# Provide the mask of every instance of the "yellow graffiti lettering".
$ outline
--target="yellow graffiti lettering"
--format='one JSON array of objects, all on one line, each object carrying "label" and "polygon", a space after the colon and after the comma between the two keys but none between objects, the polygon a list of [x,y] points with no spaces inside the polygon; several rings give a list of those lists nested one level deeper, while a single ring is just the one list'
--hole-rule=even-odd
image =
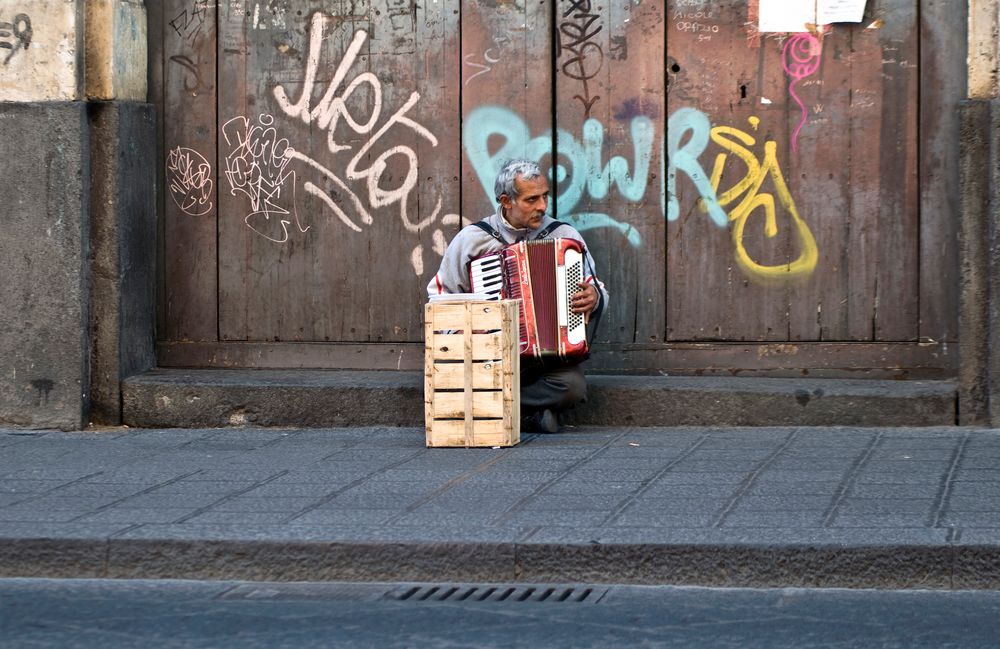
[{"label": "yellow graffiti lettering", "polygon": [[[775,141],[765,141],[763,159],[759,161],[750,147],[756,146],[756,139],[748,133],[732,127],[718,126],[711,129],[711,140],[726,152],[716,156],[710,182],[723,209],[738,201],[728,212],[735,249],[735,258],[738,265],[747,276],[761,282],[785,282],[810,275],[818,263],[818,249],[808,224],[800,217],[777,160]],[[772,181],[777,200],[792,219],[800,253],[798,258],[786,264],[770,265],[761,264],[752,259],[743,242],[746,223],[752,213],[760,207],[764,210],[764,234],[771,239],[778,234],[775,196],[759,191],[769,176]],[[719,193],[724,168],[730,154],[735,156],[747,167],[744,176],[725,192]],[[756,128],[760,119],[750,118],[751,125]]]}]

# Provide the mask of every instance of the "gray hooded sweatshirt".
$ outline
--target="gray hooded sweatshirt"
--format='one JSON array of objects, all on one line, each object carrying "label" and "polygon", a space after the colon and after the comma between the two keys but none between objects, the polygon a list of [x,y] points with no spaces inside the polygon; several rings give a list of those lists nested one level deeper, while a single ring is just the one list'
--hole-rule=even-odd
[{"label": "gray hooded sweatshirt", "polygon": [[[464,293],[472,292],[468,266],[471,260],[484,254],[500,250],[503,246],[494,237],[472,224],[462,229],[449,245],[444,255],[439,271],[430,281],[427,287],[428,296],[441,294]],[[496,212],[487,218],[488,222],[508,244],[524,240],[534,240],[554,220],[551,216],[545,215],[538,229],[518,229],[511,226],[501,215],[501,209],[498,205]],[[604,285],[596,276],[594,261],[585,244],[584,267],[585,282],[596,285],[600,295],[600,300],[594,314],[603,310],[608,302],[608,294]],[[574,228],[566,223],[554,229],[547,237],[552,238],[570,238],[584,243],[582,235]]]}]

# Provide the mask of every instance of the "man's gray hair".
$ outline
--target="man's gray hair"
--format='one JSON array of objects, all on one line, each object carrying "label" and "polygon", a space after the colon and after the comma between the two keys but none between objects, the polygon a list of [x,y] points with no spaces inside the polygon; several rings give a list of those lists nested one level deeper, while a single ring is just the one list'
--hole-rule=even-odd
[{"label": "man's gray hair", "polygon": [[523,159],[514,159],[506,162],[501,169],[495,182],[495,197],[498,202],[502,194],[506,194],[513,199],[517,197],[515,181],[519,174],[523,180],[532,180],[542,175],[539,165],[535,162]]}]

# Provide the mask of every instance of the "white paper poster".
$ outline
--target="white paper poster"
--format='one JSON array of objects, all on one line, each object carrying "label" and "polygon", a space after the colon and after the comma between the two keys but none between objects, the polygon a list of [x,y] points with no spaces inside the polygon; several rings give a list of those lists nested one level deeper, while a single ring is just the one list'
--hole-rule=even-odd
[{"label": "white paper poster", "polygon": [[814,25],[816,21],[816,11],[815,0],[760,0],[759,9],[759,24],[758,28],[760,32],[803,32],[808,31],[807,25]]},{"label": "white paper poster", "polygon": [[863,16],[866,4],[866,0],[818,0],[817,5],[817,18],[816,23],[822,25],[842,22],[859,23],[863,20]]},{"label": "white paper poster", "polygon": [[758,28],[760,32],[809,32],[809,25],[822,25],[847,22],[858,23],[862,21],[867,0],[759,0],[759,23]]}]

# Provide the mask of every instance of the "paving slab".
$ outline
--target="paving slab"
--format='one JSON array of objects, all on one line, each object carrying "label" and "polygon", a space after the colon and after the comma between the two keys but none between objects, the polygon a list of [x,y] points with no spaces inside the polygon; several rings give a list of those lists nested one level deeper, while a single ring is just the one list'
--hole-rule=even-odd
[{"label": "paving slab", "polygon": [[[1000,430],[947,427],[686,427],[664,428],[574,426],[556,435],[526,435],[516,447],[491,449],[426,449],[422,427],[395,427],[88,430],[81,432],[0,430],[0,576],[302,580],[565,581],[728,586],[822,586],[920,588],[1000,588]],[[101,458],[86,448],[98,444]]]}]

